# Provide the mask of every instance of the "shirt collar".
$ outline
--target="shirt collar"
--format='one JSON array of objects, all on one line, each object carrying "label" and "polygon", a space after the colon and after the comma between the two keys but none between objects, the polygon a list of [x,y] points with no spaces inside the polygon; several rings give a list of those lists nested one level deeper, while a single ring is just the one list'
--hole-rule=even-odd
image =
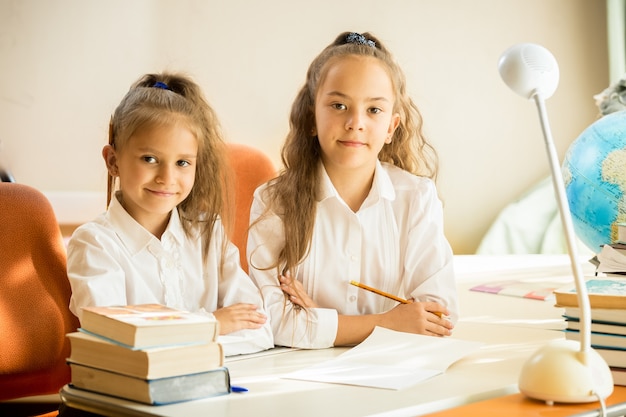
[{"label": "shirt collar", "polygon": [[[113,226],[120,239],[131,253],[136,254],[145,248],[152,242],[160,240],[142,226],[126,211],[118,200],[119,190],[111,201],[106,215]],[[179,245],[183,242],[185,238],[177,208],[173,208],[169,221],[163,236],[170,235]]]},{"label": "shirt collar", "polygon": [[[377,159],[375,169],[374,178],[371,190],[363,204],[364,207],[375,203],[381,199],[386,199],[390,201],[395,200],[396,194],[390,177],[385,168],[387,164],[383,164]],[[322,162],[319,165],[320,180],[318,188],[318,202],[320,202],[333,197],[341,199],[326,171]]]}]

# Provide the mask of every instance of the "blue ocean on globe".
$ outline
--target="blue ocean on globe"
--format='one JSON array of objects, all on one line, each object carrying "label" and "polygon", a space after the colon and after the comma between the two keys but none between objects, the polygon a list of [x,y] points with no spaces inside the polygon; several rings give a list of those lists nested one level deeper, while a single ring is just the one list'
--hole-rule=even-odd
[{"label": "blue ocean on globe", "polygon": [[598,253],[602,245],[614,243],[617,237],[617,223],[626,223],[626,109],[602,117],[585,129],[570,146],[565,156],[562,168],[567,197],[571,212],[576,235],[591,251]]}]

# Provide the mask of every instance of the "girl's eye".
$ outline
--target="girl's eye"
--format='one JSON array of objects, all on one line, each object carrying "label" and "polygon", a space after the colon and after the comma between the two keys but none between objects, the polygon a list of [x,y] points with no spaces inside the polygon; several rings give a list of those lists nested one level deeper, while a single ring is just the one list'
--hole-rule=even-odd
[{"label": "girl's eye", "polygon": [[156,163],[156,158],[152,156],[143,156],[142,158],[145,162],[150,163]]},{"label": "girl's eye", "polygon": [[334,103],[331,105],[334,109],[341,110],[345,110],[346,108],[347,107],[343,104],[339,103]]},{"label": "girl's eye", "polygon": [[382,109],[378,108],[371,108],[370,111],[370,113],[377,114],[382,112]]},{"label": "girl's eye", "polygon": [[184,160],[181,160],[177,162],[177,164],[178,166],[183,167],[189,166],[192,164],[188,161]]}]

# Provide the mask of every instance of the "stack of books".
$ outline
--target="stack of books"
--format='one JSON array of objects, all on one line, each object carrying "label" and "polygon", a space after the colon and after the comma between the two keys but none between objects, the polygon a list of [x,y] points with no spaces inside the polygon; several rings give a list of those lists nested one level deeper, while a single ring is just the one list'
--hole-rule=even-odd
[{"label": "stack of books", "polygon": [[[587,278],[586,283],[589,296],[591,311],[591,346],[605,359],[611,370],[615,385],[626,385],[626,278],[614,276],[597,276]],[[556,305],[564,308],[564,317],[566,321],[565,338],[571,340],[580,341],[580,313],[575,288],[562,288],[555,291]]]},{"label": "stack of books", "polygon": [[219,334],[219,323],[213,317],[198,315],[154,304],[116,307],[84,307],[80,331],[67,334],[71,344],[71,352],[68,361],[71,371],[71,385],[76,388],[153,405],[166,404],[226,394],[231,391],[229,371],[224,366],[224,356],[222,346],[216,341]]}]

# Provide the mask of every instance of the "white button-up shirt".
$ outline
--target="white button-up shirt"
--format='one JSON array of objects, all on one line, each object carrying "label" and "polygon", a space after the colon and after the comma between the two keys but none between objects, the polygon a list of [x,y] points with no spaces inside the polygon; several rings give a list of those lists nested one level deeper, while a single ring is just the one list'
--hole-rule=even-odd
[{"label": "white button-up shirt", "polygon": [[[68,244],[68,275],[72,290],[70,310],[80,318],[82,306],[130,305],[134,304],[157,303],[188,311],[210,314],[217,309],[237,303],[255,303],[263,313],[262,300],[258,289],[240,266],[238,248],[228,241],[225,252],[222,251],[225,236],[221,221],[216,222],[206,263],[202,260],[202,246],[200,238],[190,239],[184,234],[177,209],[173,210],[169,223],[160,240],[135,221],[114,197],[108,210],[93,221],[80,226],[73,234]],[[268,320],[263,328],[256,330],[241,330],[227,335],[222,344],[226,355],[256,352],[273,347],[273,338]],[[219,266],[223,255],[224,261],[223,270]]]},{"label": "white button-up shirt", "polygon": [[[361,207],[355,214],[338,194],[323,167],[310,252],[298,268],[296,277],[320,308],[301,310],[286,300],[279,286],[276,268],[263,270],[276,262],[278,252],[283,248],[285,241],[282,220],[273,213],[250,229],[247,251],[251,275],[263,294],[266,310],[270,312],[275,344],[308,348],[325,348],[333,345],[338,327],[338,315],[358,315],[380,313],[393,309],[397,302],[348,284],[353,280],[404,298],[413,298],[419,301],[436,301],[446,306],[451,313],[450,320],[455,323],[458,317],[457,299],[451,247],[444,235],[442,207],[433,180],[413,175],[392,165],[377,163],[372,187]],[[265,211],[266,204],[262,197],[264,185],[256,190],[251,212],[252,223]]]}]

